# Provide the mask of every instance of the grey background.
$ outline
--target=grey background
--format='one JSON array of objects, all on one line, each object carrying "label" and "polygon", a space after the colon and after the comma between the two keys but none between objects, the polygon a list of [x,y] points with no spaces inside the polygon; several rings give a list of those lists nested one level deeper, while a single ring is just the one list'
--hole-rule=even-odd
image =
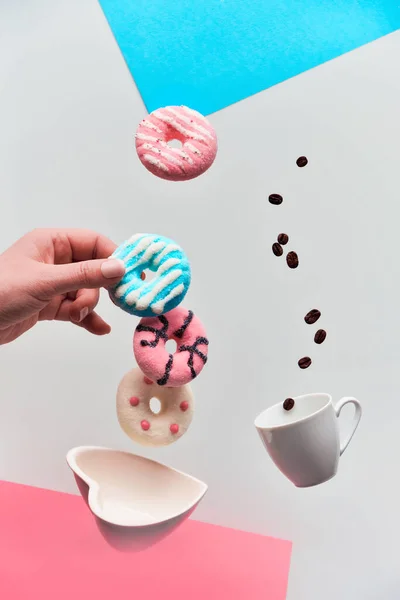
[{"label": "grey background", "polygon": [[[182,184],[167,183],[152,176],[138,163],[132,137],[145,109],[96,0],[0,0],[0,244],[3,249],[32,227],[73,226],[93,228],[120,242],[135,232],[150,231],[172,237],[183,245],[192,263],[194,279],[185,304],[196,311],[206,325],[211,341],[209,365],[193,386],[197,402],[195,418],[188,434],[170,448],[149,451],[133,445],[118,427],[115,411],[115,393],[119,380],[132,365],[131,336],[137,320],[116,309],[104,294],[99,310],[113,325],[112,335],[100,340],[69,324],[44,323],[13,344],[1,348],[0,478],[74,492],[76,486],[63,458],[70,447],[82,444],[103,445],[142,453],[197,476],[209,484],[209,493],[194,515],[196,519],[293,540],[288,600],[363,600],[399,598],[398,537],[400,532],[398,470],[400,452],[398,378],[400,318],[399,314],[398,187],[400,80],[397,76],[400,48],[400,33],[396,33],[209,117],[219,136],[219,153],[214,167],[204,177]],[[320,488],[296,490],[270,463],[252,424],[259,411],[285,397],[311,391],[327,391],[336,398],[353,394],[363,402],[364,414],[360,428],[341,461],[338,476]],[[301,266],[294,272],[271,253],[271,244],[281,230],[290,235],[290,248],[298,252]],[[319,325],[328,330],[327,341],[319,348],[312,343],[314,329],[303,324],[303,315],[314,306],[323,312]],[[297,359],[309,354],[315,362],[306,373],[298,370]],[[282,207],[272,207],[265,199],[273,191],[286,197]],[[297,169],[295,159],[305,153],[310,161],[306,169]],[[341,417],[344,431],[351,418],[351,408]]]}]

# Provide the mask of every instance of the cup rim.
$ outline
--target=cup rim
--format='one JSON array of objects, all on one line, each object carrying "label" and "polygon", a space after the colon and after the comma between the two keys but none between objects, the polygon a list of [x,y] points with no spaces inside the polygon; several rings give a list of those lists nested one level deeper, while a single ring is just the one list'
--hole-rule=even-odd
[{"label": "cup rim", "polygon": [[310,414],[291,422],[287,423],[283,423],[272,426],[262,426],[257,424],[257,423],[265,413],[277,407],[282,405],[282,402],[276,403],[261,412],[256,418],[254,422],[255,427],[259,430],[265,431],[266,430],[272,430],[292,427],[309,420],[317,415],[327,408],[328,404],[333,404],[333,400],[331,395],[327,393],[320,393],[317,392],[313,393],[303,394],[292,398],[295,402],[301,400],[302,398],[309,397],[321,396],[326,398],[326,403],[322,407]]}]

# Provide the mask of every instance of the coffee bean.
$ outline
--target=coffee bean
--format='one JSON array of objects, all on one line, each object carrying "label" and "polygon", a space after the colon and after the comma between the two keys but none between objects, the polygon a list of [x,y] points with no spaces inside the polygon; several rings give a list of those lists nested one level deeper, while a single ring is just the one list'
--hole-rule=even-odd
[{"label": "coffee bean", "polygon": [[274,193],[269,195],[269,202],[274,205],[278,205],[282,204],[283,200],[283,198],[280,194]]},{"label": "coffee bean", "polygon": [[317,344],[322,344],[326,338],[326,331],[322,329],[319,329],[315,334],[314,338],[314,342]]},{"label": "coffee bean", "polygon": [[295,402],[292,398],[288,398],[283,402],[283,406],[284,410],[288,411],[292,409],[294,407],[295,403]]},{"label": "coffee bean", "polygon": [[278,242],[282,245],[286,245],[288,243],[289,239],[288,235],[284,233],[280,233],[277,238]]},{"label": "coffee bean", "polygon": [[305,322],[310,325],[315,323],[320,317],[321,316],[321,312],[317,309],[312,309],[314,310],[309,311],[304,318]]},{"label": "coffee bean", "polygon": [[294,269],[298,267],[299,263],[298,255],[296,254],[297,253],[292,251],[288,253],[286,257],[286,261],[289,268]]},{"label": "coffee bean", "polygon": [[298,167],[305,167],[308,163],[308,159],[304,156],[300,156],[296,161],[296,163]]},{"label": "coffee bean", "polygon": [[141,273],[140,277],[143,282],[146,278],[146,274],[145,272],[141,272]]},{"label": "coffee bean", "polygon": [[274,252],[275,256],[281,256],[283,253],[283,249],[281,245],[279,243],[275,242],[272,246],[273,254]]},{"label": "coffee bean", "polygon": [[311,358],[307,357],[302,357],[298,362],[298,366],[302,369],[307,369],[312,363],[312,362]]}]

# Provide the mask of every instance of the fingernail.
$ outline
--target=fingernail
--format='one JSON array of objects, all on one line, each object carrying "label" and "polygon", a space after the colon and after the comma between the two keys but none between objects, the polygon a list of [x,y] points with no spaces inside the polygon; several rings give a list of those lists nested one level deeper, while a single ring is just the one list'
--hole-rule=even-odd
[{"label": "fingernail", "polygon": [[89,310],[87,306],[80,311],[79,320],[79,322],[82,322],[87,316],[89,312]]},{"label": "fingernail", "polygon": [[123,261],[119,259],[108,259],[102,263],[101,267],[101,271],[103,276],[108,279],[119,277],[123,278],[122,277],[125,273],[125,266]]}]

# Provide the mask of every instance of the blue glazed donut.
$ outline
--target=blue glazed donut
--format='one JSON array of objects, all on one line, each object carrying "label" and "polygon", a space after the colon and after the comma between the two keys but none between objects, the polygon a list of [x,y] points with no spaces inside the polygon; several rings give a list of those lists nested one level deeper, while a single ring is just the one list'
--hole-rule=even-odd
[{"label": "blue glazed donut", "polygon": [[[191,272],[188,260],[182,249],[174,241],[161,236],[150,234],[137,234],[118,247],[111,257],[122,260],[125,265],[126,273],[119,283],[109,291],[112,301],[119,307],[130,314],[142,317],[146,317],[164,314],[179,305],[187,293],[191,279]],[[148,281],[141,280],[141,273],[147,269],[155,272],[155,277]]]}]

